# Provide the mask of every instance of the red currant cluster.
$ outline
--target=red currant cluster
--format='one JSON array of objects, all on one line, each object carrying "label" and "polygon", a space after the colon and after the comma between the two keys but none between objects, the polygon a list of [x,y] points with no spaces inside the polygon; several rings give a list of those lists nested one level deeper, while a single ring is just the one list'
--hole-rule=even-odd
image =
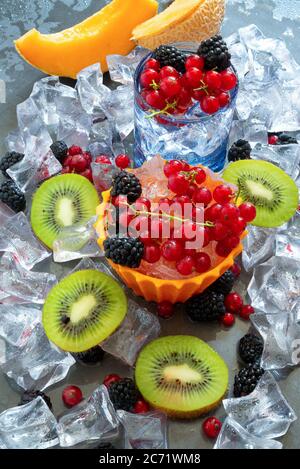
[{"label": "red currant cluster", "polygon": [[[131,162],[129,157],[125,154],[119,154],[115,159],[115,165],[120,169],[127,169],[130,165]],[[106,155],[100,155],[96,157],[95,162],[95,163],[111,165],[112,163],[111,159]]]},{"label": "red currant cluster", "polygon": [[224,303],[226,308],[226,312],[224,316],[222,316],[221,321],[224,326],[229,327],[233,326],[235,322],[235,315],[239,315],[241,319],[245,320],[249,320],[251,315],[255,313],[254,308],[250,305],[244,305],[242,297],[236,292],[231,292],[225,297],[225,301]]},{"label": "red currant cluster", "polygon": [[183,75],[171,66],[165,66],[161,68],[160,64],[155,58],[150,58],[146,63],[143,71],[140,77],[141,91],[141,95],[148,105],[157,111],[150,115],[159,118],[161,114],[170,115],[177,115],[184,114],[194,103],[198,101],[203,112],[209,114],[213,114],[226,106],[230,103],[230,95],[229,91],[235,88],[237,84],[237,78],[234,72],[229,68],[221,72],[213,70],[204,70],[204,59],[197,55],[192,55],[186,58],[185,66],[186,71]]},{"label": "red currant cluster", "polygon": [[63,168],[62,170],[62,174],[69,173],[74,173],[82,175],[88,179],[93,183],[93,180],[91,168],[92,158],[90,153],[86,151],[83,151],[81,147],[73,145],[68,149],[68,154],[64,159],[62,163]]}]

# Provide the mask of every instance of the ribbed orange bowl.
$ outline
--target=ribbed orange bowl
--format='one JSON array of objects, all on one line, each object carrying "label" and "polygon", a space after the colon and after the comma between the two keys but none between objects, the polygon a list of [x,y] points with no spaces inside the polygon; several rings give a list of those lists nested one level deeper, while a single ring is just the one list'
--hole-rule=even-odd
[{"label": "ribbed orange bowl", "polygon": [[[221,276],[226,271],[234,264],[234,259],[242,252],[243,246],[241,242],[231,253],[214,268],[207,272],[191,278],[176,280],[166,280],[153,277],[143,274],[134,269],[118,265],[110,261],[109,262],[112,267],[122,279],[127,286],[133,290],[136,295],[144,297],[148,301],[153,301],[159,303],[163,301],[168,301],[172,303],[184,302],[194,295],[202,292]],[[105,238],[104,218],[106,207],[110,198],[110,191],[106,191],[102,193],[103,201],[97,208],[98,219],[95,225],[96,231],[99,237],[97,242],[102,249]],[[243,232],[242,239],[246,236],[247,232]]]}]

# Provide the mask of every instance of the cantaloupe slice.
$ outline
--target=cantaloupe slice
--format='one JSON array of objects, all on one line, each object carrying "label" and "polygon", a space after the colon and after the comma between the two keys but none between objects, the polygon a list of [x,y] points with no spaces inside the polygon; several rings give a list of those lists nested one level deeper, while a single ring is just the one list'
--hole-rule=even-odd
[{"label": "cantaloupe slice", "polygon": [[103,71],[107,71],[106,56],[110,54],[128,54],[136,45],[131,39],[134,27],[155,15],[158,10],[158,2],[154,0],[114,0],[98,12],[80,23],[70,28],[54,34],[42,34],[34,28],[15,41],[16,49],[23,58],[33,66],[48,74],[75,78],[78,72],[89,65],[100,62]]},{"label": "cantaloupe slice", "polygon": [[133,39],[140,45],[150,49],[154,49],[160,45],[176,42],[200,42],[218,33],[224,16],[224,0],[175,0],[170,6],[158,15],[135,27],[133,31]]}]

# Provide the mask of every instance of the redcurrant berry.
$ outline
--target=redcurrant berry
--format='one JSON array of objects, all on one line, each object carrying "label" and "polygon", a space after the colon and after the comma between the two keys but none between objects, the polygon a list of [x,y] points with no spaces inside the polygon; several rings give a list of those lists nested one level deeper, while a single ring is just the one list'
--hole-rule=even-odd
[{"label": "redcurrant berry", "polygon": [[254,308],[250,305],[243,305],[239,313],[239,315],[242,319],[247,320],[249,320],[251,315],[255,313],[255,312]]},{"label": "redcurrant berry", "polygon": [[163,97],[159,90],[155,90],[148,92],[145,98],[146,101],[148,105],[156,109],[160,110],[164,109],[166,105],[166,101],[164,95]]},{"label": "redcurrant berry", "polygon": [[203,72],[197,68],[193,67],[191,67],[186,71],[185,76],[188,83],[191,88],[197,88],[201,87],[201,81],[203,78]]},{"label": "redcurrant berry", "polygon": [[176,194],[181,195],[182,195],[186,194],[189,186],[189,182],[187,178],[183,174],[177,173],[178,174],[171,175],[168,180],[168,186],[169,190],[170,190]]},{"label": "redcurrant berry", "polygon": [[239,207],[240,215],[247,223],[251,222],[255,219],[256,215],[256,209],[254,205],[250,203],[246,202],[244,203],[242,203]]},{"label": "redcurrant berry", "polygon": [[152,69],[158,71],[160,70],[160,64],[156,59],[152,58],[148,59],[145,65],[145,69]]},{"label": "redcurrant berry", "polygon": [[82,401],[83,397],[83,396],[82,392],[80,388],[76,386],[70,385],[65,388],[62,393],[62,399],[64,403],[67,407],[72,407],[78,404]]},{"label": "redcurrant berry", "polygon": [[231,187],[222,184],[216,187],[213,192],[213,197],[216,202],[222,205],[229,202],[233,196],[233,191]]},{"label": "redcurrant berry", "polygon": [[163,318],[166,319],[167,319],[173,316],[174,312],[174,305],[171,303],[167,301],[163,301],[157,305],[157,312],[158,316]]},{"label": "redcurrant berry", "polygon": [[201,100],[200,104],[203,111],[204,112],[210,115],[216,113],[220,108],[219,99],[213,96],[206,96]]},{"label": "redcurrant berry", "polygon": [[161,247],[161,252],[164,258],[169,261],[178,261],[182,258],[184,251],[184,249],[181,241],[180,240],[172,239],[173,240],[168,240],[163,243]]},{"label": "redcurrant berry", "polygon": [[203,431],[208,438],[215,439],[219,435],[222,425],[221,421],[215,417],[209,417],[204,421],[202,425]]},{"label": "redcurrant berry", "polygon": [[129,156],[128,156],[124,154],[119,154],[115,159],[115,163],[117,167],[121,169],[125,169],[129,167],[130,165],[130,160]]},{"label": "redcurrant berry", "polygon": [[139,399],[135,404],[133,409],[134,413],[139,414],[141,414],[146,413],[150,411],[150,407],[148,403],[142,399]]},{"label": "redcurrant berry", "polygon": [[195,264],[192,256],[186,256],[176,263],[176,268],[178,272],[182,275],[186,276],[192,274],[194,267]]},{"label": "redcurrant berry", "polygon": [[211,70],[211,71],[206,72],[204,79],[205,82],[211,90],[220,90],[221,88],[222,81],[221,78],[221,74],[215,71]]},{"label": "redcurrant berry", "polygon": [[158,72],[156,70],[152,69],[146,69],[141,75],[140,79],[141,85],[145,88],[149,88],[149,89],[155,84],[157,85],[159,82],[160,77]]},{"label": "redcurrant berry", "polygon": [[195,268],[198,273],[203,273],[208,271],[211,267],[211,260],[210,256],[206,253],[202,252],[198,253],[197,253],[195,257]]},{"label": "redcurrant berry", "polygon": [[144,248],[144,254],[143,259],[147,262],[151,264],[158,262],[161,256],[161,253],[160,248],[157,244],[153,243],[146,244]]},{"label": "redcurrant berry", "polygon": [[230,313],[231,312],[227,312],[221,317],[221,321],[223,325],[227,327],[231,327],[233,326],[235,322],[235,318],[234,314]]},{"label": "redcurrant berry", "polygon": [[206,206],[210,203],[212,199],[212,195],[210,190],[209,189],[205,187],[201,187],[196,190],[193,199],[194,203],[204,204],[204,206]]},{"label": "redcurrant berry", "polygon": [[160,89],[163,94],[166,98],[173,98],[177,96],[181,93],[182,87],[180,82],[179,79],[171,76],[165,78],[160,81]]},{"label": "redcurrant berry", "polygon": [[174,67],[170,66],[164,66],[160,71],[160,78],[161,80],[168,77],[172,77],[179,78],[180,74],[179,73]]},{"label": "redcurrant berry", "polygon": [[193,68],[196,68],[203,71],[205,63],[204,58],[197,55],[192,55],[187,58],[185,65],[186,70]]},{"label": "redcurrant berry", "polygon": [[234,292],[230,292],[225,298],[225,299],[224,303],[227,310],[234,313],[239,313],[243,305],[243,301],[241,297],[238,293]]},{"label": "redcurrant berry", "polygon": [[222,83],[221,86],[222,90],[227,91],[231,90],[232,89],[237,85],[237,78],[235,74],[229,70],[224,70],[226,71],[221,72],[221,79]]}]

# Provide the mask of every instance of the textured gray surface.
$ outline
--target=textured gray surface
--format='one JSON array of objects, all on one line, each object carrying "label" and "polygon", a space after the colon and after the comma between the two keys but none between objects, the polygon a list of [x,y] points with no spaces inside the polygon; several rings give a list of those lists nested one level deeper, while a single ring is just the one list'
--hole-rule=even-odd
[{"label": "textured gray surface", "polygon": [[[0,104],[0,150],[3,151],[3,139],[16,125],[15,106],[28,97],[34,82],[43,75],[24,62],[14,50],[12,41],[30,28],[35,27],[44,32],[53,32],[72,25],[98,10],[106,1],[100,0],[0,0],[0,79],[5,80],[7,93],[6,104]],[[223,30],[225,36],[231,34],[238,28],[255,22],[267,36],[283,37],[296,59],[300,62],[299,36],[300,32],[300,0],[229,0]],[[163,334],[191,334],[209,342],[224,358],[229,366],[231,383],[237,366],[236,355],[236,343],[248,329],[249,324],[238,320],[234,328],[226,330],[216,324],[195,326],[189,323],[180,311],[172,320],[162,322]],[[75,384],[80,386],[86,396],[101,382],[105,374],[113,372],[128,375],[132,371],[108,355],[101,366],[94,368],[74,367],[67,379],[62,383],[49,391],[57,415],[64,410],[61,398],[61,391],[66,384]],[[211,448],[213,443],[203,438],[201,431],[201,419],[188,422],[170,422],[169,428],[170,448]],[[287,379],[280,383],[281,389],[296,412],[300,415],[300,397],[299,388],[300,370],[298,369],[289,375]],[[17,404],[19,399],[19,394],[13,391],[3,374],[0,378],[0,411]],[[296,421],[292,426],[288,433],[282,440],[285,448],[299,448],[300,421]],[[225,413],[221,406],[214,414],[222,418]],[[238,291],[245,290],[245,283],[239,282]],[[51,269],[57,269],[52,264]]]}]

